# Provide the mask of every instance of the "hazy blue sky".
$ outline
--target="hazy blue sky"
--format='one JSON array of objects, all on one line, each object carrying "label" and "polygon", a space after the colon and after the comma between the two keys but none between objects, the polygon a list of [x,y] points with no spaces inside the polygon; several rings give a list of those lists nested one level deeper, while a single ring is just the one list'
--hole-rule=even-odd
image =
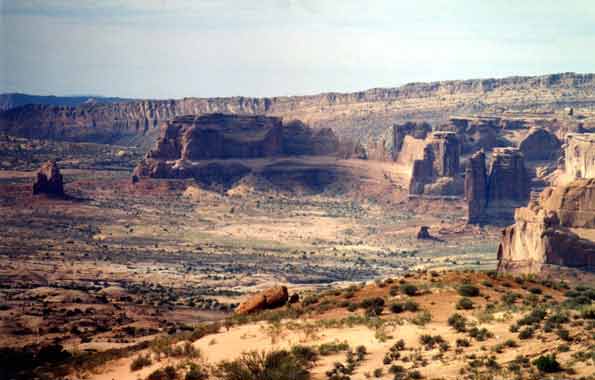
[{"label": "hazy blue sky", "polygon": [[529,75],[568,71],[595,72],[595,0],[406,0],[255,0],[0,0],[0,92],[17,91],[45,94],[94,94],[131,97],[159,98],[193,96],[264,96],[306,94],[330,91],[351,91],[377,87],[390,87],[414,81]]}]

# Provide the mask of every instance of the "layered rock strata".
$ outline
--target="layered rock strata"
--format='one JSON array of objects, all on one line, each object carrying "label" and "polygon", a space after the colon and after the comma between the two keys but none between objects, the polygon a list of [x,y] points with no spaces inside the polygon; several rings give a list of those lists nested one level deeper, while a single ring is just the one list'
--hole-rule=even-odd
[{"label": "layered rock strata", "polygon": [[462,183],[459,176],[460,156],[460,148],[459,141],[455,133],[449,132],[433,132],[426,143],[423,158],[418,160],[414,160],[412,170],[409,188],[410,195],[420,195],[424,194],[437,195],[456,195],[462,191]]},{"label": "layered rock strata", "polygon": [[562,145],[558,138],[554,134],[543,128],[532,128],[527,135],[521,142],[519,146],[520,152],[521,150],[526,161],[550,161],[557,160],[561,153]]},{"label": "layered rock strata", "polygon": [[595,178],[595,133],[569,133],[566,137],[565,162],[565,169],[566,173],[571,179],[580,178]]},{"label": "layered rock strata", "polygon": [[530,196],[530,178],[524,162],[524,157],[518,148],[497,148],[493,150],[491,166],[487,174],[485,162],[485,154],[481,151],[471,157],[466,168],[465,189],[465,195],[468,205],[468,223],[483,223],[488,222],[499,223],[512,221],[515,208],[526,205]]},{"label": "layered rock strata", "polygon": [[595,179],[577,179],[566,185],[546,189],[541,195],[539,203],[533,203],[528,207],[520,208],[515,211],[515,224],[508,227],[504,230],[498,250],[498,271],[503,272],[536,273],[541,271],[545,265],[554,265],[577,268],[585,270],[595,270]]}]

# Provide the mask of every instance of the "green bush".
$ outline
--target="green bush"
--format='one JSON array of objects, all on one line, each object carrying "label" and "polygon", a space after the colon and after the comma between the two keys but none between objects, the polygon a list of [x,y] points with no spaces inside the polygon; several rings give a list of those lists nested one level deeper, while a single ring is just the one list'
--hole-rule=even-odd
[{"label": "green bush", "polygon": [[401,292],[409,296],[414,296],[418,294],[418,289],[415,285],[411,284],[402,284],[400,288]]},{"label": "green bush", "polygon": [[458,292],[461,296],[468,297],[476,297],[480,295],[480,291],[479,288],[470,284],[464,284],[460,286],[459,285]]},{"label": "green bush", "polygon": [[416,314],[411,320],[411,322],[415,324],[420,326],[424,326],[432,320],[432,316],[430,312],[426,311],[421,311]]},{"label": "green bush", "polygon": [[561,367],[559,362],[556,359],[555,355],[543,355],[536,359],[532,362],[541,372],[552,373],[561,371]]},{"label": "green bush", "polygon": [[130,365],[130,370],[134,372],[152,364],[151,360],[150,355],[146,354],[148,355],[140,355],[135,358]]},{"label": "green bush", "polygon": [[186,374],[184,380],[207,380],[209,376],[208,372],[200,366],[195,363],[190,363],[188,372]]},{"label": "green bush", "polygon": [[534,331],[531,327],[526,327],[520,331],[518,337],[523,340],[529,339],[533,337]]},{"label": "green bush", "polygon": [[464,332],[466,331],[466,327],[467,319],[462,315],[458,313],[455,313],[448,318],[448,322],[449,326],[453,327],[456,331],[460,332]]},{"label": "green bush", "polygon": [[147,378],[147,380],[176,380],[177,378],[177,373],[176,369],[172,366],[168,366],[162,369],[158,369],[151,373]]},{"label": "green bush", "polygon": [[474,304],[472,300],[471,299],[466,297],[461,297],[463,298],[460,298],[456,306],[456,309],[463,310],[469,310],[474,308]]},{"label": "green bush", "polygon": [[405,311],[405,308],[403,304],[401,303],[392,303],[390,307],[391,312],[396,313],[401,313]]},{"label": "green bush", "polygon": [[414,312],[418,311],[419,309],[419,304],[414,301],[410,300],[408,300],[403,304],[405,311]]},{"label": "green bush", "polygon": [[284,350],[279,350],[266,353],[253,351],[242,355],[241,357],[233,361],[224,361],[218,365],[216,371],[219,379],[224,380],[252,380],[273,379],[296,380],[310,380],[310,375],[307,364],[300,359],[294,356],[291,352]]}]

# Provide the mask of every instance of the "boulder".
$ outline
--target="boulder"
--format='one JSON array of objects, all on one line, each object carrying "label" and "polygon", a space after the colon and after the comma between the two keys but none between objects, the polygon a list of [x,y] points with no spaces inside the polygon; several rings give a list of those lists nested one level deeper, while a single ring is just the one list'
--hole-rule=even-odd
[{"label": "boulder", "polygon": [[250,297],[239,305],[235,311],[236,314],[241,315],[246,315],[269,309],[273,309],[285,305],[289,299],[287,287],[283,286],[277,286],[265,290]]},{"label": "boulder", "polygon": [[35,180],[32,186],[32,191],[33,195],[44,194],[61,197],[64,196],[63,179],[58,166],[55,161],[47,161],[39,169],[36,174]]}]

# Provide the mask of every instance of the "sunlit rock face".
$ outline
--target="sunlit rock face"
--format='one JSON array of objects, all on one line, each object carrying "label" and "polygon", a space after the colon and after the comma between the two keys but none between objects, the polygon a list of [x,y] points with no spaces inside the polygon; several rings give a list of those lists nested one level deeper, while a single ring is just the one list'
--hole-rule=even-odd
[{"label": "sunlit rock face", "polygon": [[595,178],[595,133],[569,133],[566,137],[567,139],[565,153],[565,170],[569,178]]},{"label": "sunlit rock face", "polygon": [[595,194],[595,179],[577,179],[566,185],[546,189],[542,193],[539,202],[523,208],[517,209],[515,213],[515,224],[506,228],[503,233],[498,252],[498,270],[502,272],[513,272],[532,273],[541,271],[544,265],[557,265],[577,268],[587,270],[595,270]]}]

